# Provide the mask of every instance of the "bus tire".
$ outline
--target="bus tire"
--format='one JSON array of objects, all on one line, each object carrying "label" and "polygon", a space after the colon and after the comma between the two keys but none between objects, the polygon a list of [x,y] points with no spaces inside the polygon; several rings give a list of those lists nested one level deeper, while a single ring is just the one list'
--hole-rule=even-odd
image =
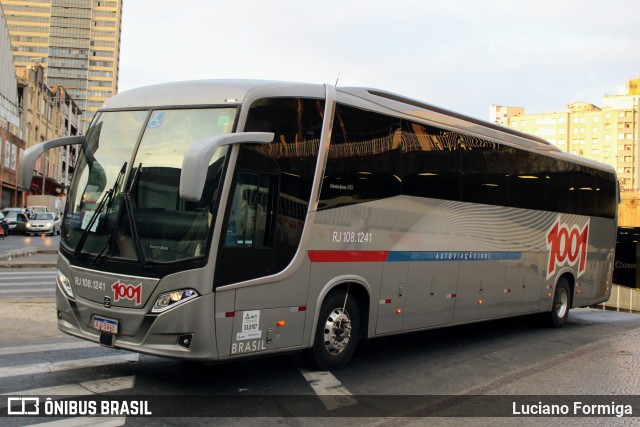
[{"label": "bus tire", "polygon": [[305,351],[304,355],[306,360],[313,368],[321,370],[332,370],[344,367],[353,355],[357,344],[360,325],[360,315],[358,305],[353,295],[348,295],[344,292],[337,292],[329,295],[322,304],[315,335],[313,347]]},{"label": "bus tire", "polygon": [[556,286],[551,312],[549,314],[549,326],[557,328],[564,326],[566,324],[571,304],[571,295],[569,283],[566,278],[562,277],[559,280]]}]

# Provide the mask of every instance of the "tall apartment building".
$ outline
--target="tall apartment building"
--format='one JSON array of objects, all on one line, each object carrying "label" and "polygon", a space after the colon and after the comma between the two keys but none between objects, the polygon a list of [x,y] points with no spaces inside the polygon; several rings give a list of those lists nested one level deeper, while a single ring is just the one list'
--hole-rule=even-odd
[{"label": "tall apartment building", "polygon": [[637,191],[640,187],[640,159],[639,155],[640,137],[640,121],[638,115],[640,108],[640,78],[627,81],[626,86],[621,94],[604,96],[602,107],[582,102],[576,102],[568,105],[566,110],[557,112],[513,116],[508,119],[508,126],[533,135],[540,136],[564,151],[611,165],[616,168],[622,191]]},{"label": "tall apartment building", "polygon": [[39,64],[46,68],[47,86],[64,86],[85,115],[84,119],[87,124],[104,101],[117,93],[119,64],[122,6],[122,0],[0,0],[9,29],[13,49],[16,68],[22,68]]}]

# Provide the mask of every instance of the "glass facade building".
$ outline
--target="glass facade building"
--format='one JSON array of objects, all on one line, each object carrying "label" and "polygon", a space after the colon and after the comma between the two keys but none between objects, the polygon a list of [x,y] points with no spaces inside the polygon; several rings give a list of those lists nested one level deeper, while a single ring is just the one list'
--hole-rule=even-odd
[{"label": "glass facade building", "polygon": [[8,24],[16,68],[39,64],[46,68],[48,86],[64,86],[85,115],[84,119],[87,124],[104,101],[117,93],[118,83],[122,6],[123,0],[0,0]]}]

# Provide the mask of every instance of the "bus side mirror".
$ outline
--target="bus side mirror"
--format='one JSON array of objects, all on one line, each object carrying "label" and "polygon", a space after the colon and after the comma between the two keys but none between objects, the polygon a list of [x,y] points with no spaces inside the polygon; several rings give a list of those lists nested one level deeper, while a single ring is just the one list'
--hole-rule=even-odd
[{"label": "bus side mirror", "polygon": [[33,146],[27,149],[20,160],[20,166],[18,184],[19,189],[26,191],[30,191],[33,172],[33,168],[38,157],[46,151],[52,148],[63,146],[81,144],[84,142],[85,136],[70,136],[46,141]]},{"label": "bus side mirror", "polygon": [[184,155],[180,180],[179,194],[182,199],[192,202],[196,202],[201,199],[208,169],[209,164],[216,150],[221,147],[226,145],[243,144],[253,144],[257,143],[264,144],[272,142],[275,134],[267,132],[245,132],[243,133],[235,133],[218,136],[208,139],[201,140],[196,142],[189,147]]}]

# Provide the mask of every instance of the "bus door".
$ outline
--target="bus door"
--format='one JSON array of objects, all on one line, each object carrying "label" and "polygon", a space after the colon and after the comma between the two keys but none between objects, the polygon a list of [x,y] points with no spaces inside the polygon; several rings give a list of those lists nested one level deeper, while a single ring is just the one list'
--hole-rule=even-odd
[{"label": "bus door", "polygon": [[[275,160],[247,147],[240,147],[236,170],[228,199],[214,278],[215,287],[266,277],[280,271],[276,238],[280,183],[280,168]],[[218,321],[216,326],[219,355],[223,357],[271,350],[300,344],[304,332],[305,310],[296,310],[292,300],[299,300],[296,292],[289,292],[287,288],[291,283],[269,283],[217,292],[217,311],[227,312],[232,303],[234,314],[230,331],[228,322]],[[287,327],[279,326],[283,321]]]},{"label": "bus door", "polygon": [[274,246],[275,218],[279,188],[279,168],[274,160],[245,147],[240,147],[237,167],[229,197],[217,261],[214,282],[217,287],[275,274],[275,253]]}]

